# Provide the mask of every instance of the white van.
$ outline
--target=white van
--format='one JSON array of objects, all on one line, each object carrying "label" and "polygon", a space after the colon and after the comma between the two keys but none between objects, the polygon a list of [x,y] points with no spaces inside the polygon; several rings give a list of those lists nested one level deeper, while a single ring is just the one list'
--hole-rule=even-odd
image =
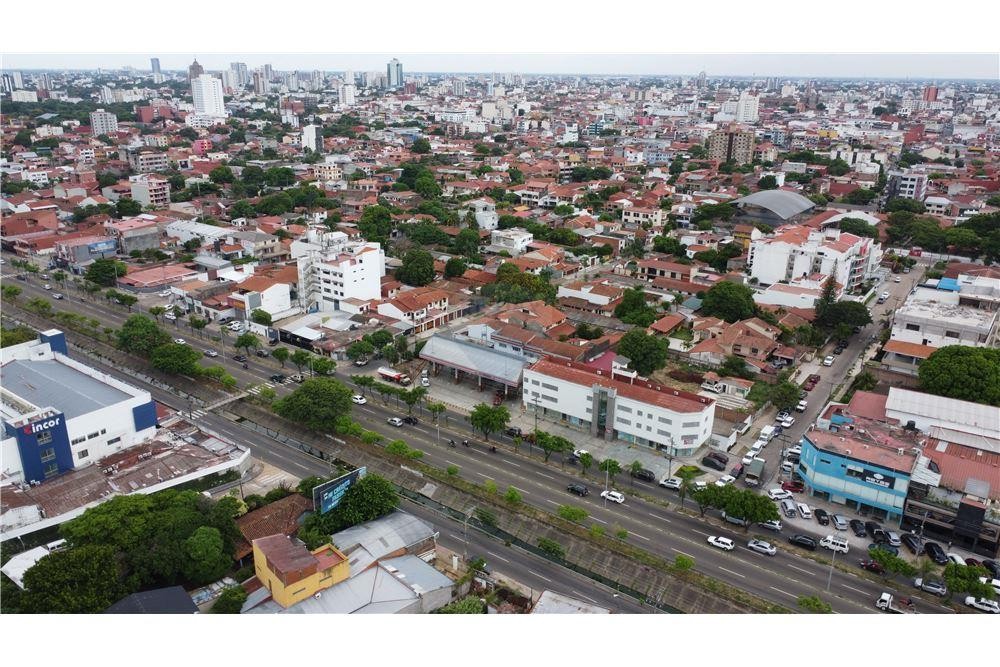
[{"label": "white van", "polygon": [[812,514],[811,510],[807,504],[803,503],[797,503],[797,508],[800,515],[803,519],[812,519]]},{"label": "white van", "polygon": [[827,535],[818,543],[822,546],[836,552],[847,554],[849,551],[849,545],[845,538],[834,535]]},{"label": "white van", "polygon": [[786,498],[781,501],[780,505],[783,512],[787,518],[795,518],[796,514],[796,504],[791,498]]},{"label": "white van", "polygon": [[776,429],[773,425],[768,425],[763,427],[760,434],[758,439],[766,442],[770,442],[774,438],[776,434]]}]

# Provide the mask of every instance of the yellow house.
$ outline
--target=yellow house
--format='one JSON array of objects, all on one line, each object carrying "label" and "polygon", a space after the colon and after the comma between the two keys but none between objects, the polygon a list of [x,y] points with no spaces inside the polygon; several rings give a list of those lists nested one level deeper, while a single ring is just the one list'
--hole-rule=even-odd
[{"label": "yellow house", "polygon": [[273,599],[285,609],[348,578],[350,573],[349,563],[346,556],[329,543],[310,552],[305,546],[282,534],[278,534],[254,540],[252,544],[256,577],[270,592]]},{"label": "yellow house", "polygon": [[820,137],[828,138],[833,139],[838,138],[839,134],[837,130],[827,128],[829,129],[819,129],[817,133]]}]

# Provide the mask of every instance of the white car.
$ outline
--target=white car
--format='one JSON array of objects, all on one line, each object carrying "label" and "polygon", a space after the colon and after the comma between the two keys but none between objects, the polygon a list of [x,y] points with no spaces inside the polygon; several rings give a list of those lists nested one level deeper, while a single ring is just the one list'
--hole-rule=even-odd
[{"label": "white car", "polygon": [[994,590],[999,597],[1000,595],[1000,579],[992,579],[985,577],[979,577],[979,582],[985,584],[989,584]]},{"label": "white car", "polygon": [[51,285],[48,283],[47,283],[43,285],[43,288],[46,290],[51,290]]},{"label": "white car", "polygon": [[229,324],[228,327],[231,331],[241,331],[243,328],[243,322],[236,321]]},{"label": "white car", "polygon": [[171,291],[169,290],[165,290],[158,292],[158,296],[161,297],[167,297],[171,296]]},{"label": "white car", "polygon": [[352,395],[352,403],[359,405],[363,405],[367,403],[366,397],[358,394]]},{"label": "white car", "polygon": [[777,532],[780,532],[782,529],[782,523],[778,520],[769,520],[771,521],[761,522],[759,525],[763,528]]},{"label": "white car", "polygon": [[573,455],[578,458],[582,457],[582,455],[590,453],[586,450],[582,449],[577,449],[573,451]]},{"label": "white car", "polygon": [[775,422],[781,422],[791,417],[790,413],[786,411],[781,411],[776,415]]},{"label": "white car", "polygon": [[695,491],[701,491],[707,489],[708,487],[707,483],[703,481],[694,481],[693,486]]},{"label": "white car", "polygon": [[707,541],[710,544],[718,548],[728,551],[732,551],[735,546],[731,539],[724,537],[710,536]]},{"label": "white car", "polygon": [[835,356],[829,355],[824,358],[822,365],[828,367],[832,366],[835,360]]},{"label": "white car", "polygon": [[949,561],[958,565],[967,565],[965,559],[961,556],[957,554],[949,551],[946,555]]},{"label": "white car", "polygon": [[428,377],[424,376],[423,375],[420,379],[420,383],[422,387],[429,388],[430,386],[430,381]]},{"label": "white car", "polygon": [[387,419],[387,423],[396,427],[401,427],[403,424],[403,420],[397,417],[391,417]]},{"label": "white car", "polygon": [[790,417],[780,423],[783,428],[789,428],[794,425],[795,421],[795,417]]},{"label": "white car", "polygon": [[794,409],[799,412],[803,412],[807,409],[808,403],[806,400],[800,400]]},{"label": "white car", "polygon": [[625,499],[624,495],[618,491],[612,490],[605,490],[600,493],[601,497],[606,499],[620,504],[624,503]]},{"label": "white car", "polygon": [[52,297],[57,300],[62,300],[64,297],[64,295],[60,293],[53,293]]},{"label": "white car", "polygon": [[779,488],[773,488],[767,491],[767,495],[771,500],[778,501],[788,498],[792,497],[791,493],[783,489]]},{"label": "white car", "polygon": [[662,480],[659,483],[660,486],[669,489],[677,490],[681,488],[682,480],[677,477],[670,477]]},{"label": "white car", "polygon": [[797,503],[797,508],[800,515],[803,519],[812,519],[812,512],[808,505],[804,503]]},{"label": "white car", "polygon": [[966,605],[987,613],[1000,614],[1000,606],[996,601],[983,598],[977,598],[970,596],[965,598],[965,603]]},{"label": "white car", "polygon": [[895,283],[899,283],[901,282],[901,278],[899,276],[895,276],[893,279],[894,284]]},{"label": "white car", "polygon": [[185,339],[181,338],[176,338],[172,341],[176,344],[182,345],[186,345],[187,344]]},{"label": "white car", "polygon": [[752,450],[746,454],[741,460],[741,464],[745,466],[750,465],[756,456],[756,455]]},{"label": "white car", "polygon": [[218,352],[213,349],[205,349],[204,351],[203,349],[203,354],[208,357],[212,358],[219,357]]},{"label": "white car", "polygon": [[178,317],[176,315],[170,312],[168,312],[163,315],[164,319],[171,321],[175,321]]},{"label": "white car", "polygon": [[736,478],[731,475],[724,475],[719,479],[715,481],[715,485],[720,487],[724,487],[735,482]]},{"label": "white car", "polygon": [[772,556],[776,555],[776,548],[767,541],[756,539],[751,539],[747,544],[747,548],[750,550],[767,555]]}]

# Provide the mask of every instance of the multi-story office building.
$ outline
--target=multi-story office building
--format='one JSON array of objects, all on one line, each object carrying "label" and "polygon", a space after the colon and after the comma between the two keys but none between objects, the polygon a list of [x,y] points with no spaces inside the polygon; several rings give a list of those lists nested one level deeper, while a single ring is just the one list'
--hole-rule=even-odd
[{"label": "multi-story office building", "polygon": [[752,162],[755,143],[754,135],[752,131],[740,129],[736,127],[731,127],[724,130],[718,130],[710,134],[708,142],[708,154],[709,158],[740,165]]},{"label": "multi-story office building", "polygon": [[204,74],[204,69],[198,62],[196,57],[193,62],[188,69],[188,78],[189,82],[191,82],[198,77]]},{"label": "multi-story office building", "polygon": [[323,142],[322,127],[318,125],[310,124],[304,127],[302,133],[302,145],[304,149],[307,149],[315,153],[320,153],[323,149]]},{"label": "multi-story office building", "polygon": [[212,75],[202,74],[191,80],[191,85],[194,108],[196,114],[208,116],[226,116],[222,81]]},{"label": "multi-story office building", "polygon": [[165,208],[170,204],[170,185],[166,179],[154,177],[148,174],[142,174],[129,177],[132,199],[144,207]]},{"label": "multi-story office building", "polygon": [[585,429],[593,436],[632,442],[681,456],[690,455],[711,437],[716,403],[712,399],[640,379],[616,358],[609,373],[575,362],[542,359],[523,371],[523,400],[526,410],[537,410],[540,416],[545,415]]},{"label": "multi-story office building", "polygon": [[118,122],[115,114],[107,112],[103,109],[98,109],[90,114],[91,132],[93,136],[107,135],[118,131]]},{"label": "multi-story office building", "polygon": [[126,160],[133,171],[140,174],[144,174],[154,172],[166,171],[169,166],[169,158],[167,153],[149,149],[137,148],[131,148],[119,151],[119,157]]},{"label": "multi-story office building", "polygon": [[236,87],[243,88],[250,80],[248,72],[247,64],[242,62],[232,62],[230,65],[230,71],[233,72],[236,85]]},{"label": "multi-story office building", "polygon": [[151,58],[150,61],[151,66],[151,70],[153,74],[160,74],[161,72],[160,66],[160,62],[159,58]]},{"label": "multi-story office building", "polygon": [[394,58],[387,65],[387,73],[386,84],[388,88],[393,89],[401,87],[403,84],[403,70],[400,61]]}]

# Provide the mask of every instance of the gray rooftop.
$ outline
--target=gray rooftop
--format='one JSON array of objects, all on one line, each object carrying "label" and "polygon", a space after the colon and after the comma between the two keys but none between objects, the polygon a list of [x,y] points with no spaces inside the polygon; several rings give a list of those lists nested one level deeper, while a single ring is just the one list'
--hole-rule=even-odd
[{"label": "gray rooftop", "polygon": [[815,203],[800,194],[783,190],[767,190],[757,192],[734,201],[733,203],[756,206],[766,209],[785,220],[810,209],[815,207]]},{"label": "gray rooftop", "polygon": [[420,353],[420,357],[452,368],[456,368],[510,385],[516,385],[520,383],[523,370],[528,364],[525,359],[512,355],[502,353],[474,342],[465,342],[455,338],[436,335],[428,339],[426,344]]},{"label": "gray rooftop", "polygon": [[348,558],[352,574],[359,572],[374,562],[393,552],[419,543],[432,537],[435,532],[432,526],[412,515],[397,510],[382,518],[346,529],[331,536],[331,540]]},{"label": "gray rooftop", "polygon": [[8,391],[40,408],[52,407],[64,413],[68,420],[115,404],[130,399],[131,395],[58,361],[52,360],[22,360],[18,359],[5,364],[0,371],[0,384]]}]

